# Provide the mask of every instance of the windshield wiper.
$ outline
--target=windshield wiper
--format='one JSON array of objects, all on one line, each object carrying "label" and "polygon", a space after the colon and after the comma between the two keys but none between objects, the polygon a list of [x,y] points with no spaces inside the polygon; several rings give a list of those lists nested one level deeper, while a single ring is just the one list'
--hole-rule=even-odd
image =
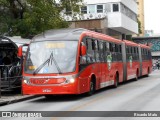
[{"label": "windshield wiper", "polygon": [[53,61],[60,75],[61,74],[62,74],[61,70],[56,61],[53,55],[53,51],[50,55],[50,57],[42,64],[33,72],[33,75],[37,74],[48,62],[48,67],[50,62],[52,66],[52,61]]}]

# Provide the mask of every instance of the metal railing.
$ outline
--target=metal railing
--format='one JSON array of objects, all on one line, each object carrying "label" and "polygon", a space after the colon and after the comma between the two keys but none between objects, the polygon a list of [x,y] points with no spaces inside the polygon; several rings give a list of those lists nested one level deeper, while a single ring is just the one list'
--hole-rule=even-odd
[{"label": "metal railing", "polygon": [[21,87],[21,80],[22,76],[21,71],[21,65],[0,65],[0,77],[1,75],[0,80],[0,84],[1,82],[0,86],[1,90],[9,90],[14,88]]}]

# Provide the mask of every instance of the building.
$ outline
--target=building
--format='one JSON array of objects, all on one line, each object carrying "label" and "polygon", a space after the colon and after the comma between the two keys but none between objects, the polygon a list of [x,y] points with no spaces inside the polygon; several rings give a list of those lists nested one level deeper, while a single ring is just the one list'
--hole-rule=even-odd
[{"label": "building", "polygon": [[151,46],[152,56],[153,59],[160,59],[160,36],[153,36],[151,37],[134,37],[133,40],[134,42],[143,44],[147,44]]},{"label": "building", "polygon": [[144,36],[145,34],[145,27],[144,14],[144,0],[135,0],[137,1],[138,9],[138,19],[140,23],[141,32],[142,33],[137,36]]},{"label": "building", "polygon": [[149,37],[150,36],[154,36],[154,31],[152,30],[145,30],[145,32],[144,36]]},{"label": "building", "polygon": [[65,14],[64,17],[66,20],[71,22],[71,28],[76,28],[80,27],[89,29],[113,36],[113,37],[121,39],[125,39],[126,35],[138,34],[137,12],[137,4],[135,0],[96,0],[84,0],[83,2],[84,6],[81,9],[81,14],[75,15],[73,17],[73,13],[72,15]]}]

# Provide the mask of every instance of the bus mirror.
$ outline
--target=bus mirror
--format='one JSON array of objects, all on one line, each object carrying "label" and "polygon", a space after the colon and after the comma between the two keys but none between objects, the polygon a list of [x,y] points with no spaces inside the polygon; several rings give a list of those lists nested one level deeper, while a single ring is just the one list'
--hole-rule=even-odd
[{"label": "bus mirror", "polygon": [[81,47],[81,54],[82,56],[86,55],[86,47],[87,46],[83,45]]},{"label": "bus mirror", "polygon": [[22,57],[22,46],[19,46],[18,51],[17,57],[18,55],[18,57]]}]

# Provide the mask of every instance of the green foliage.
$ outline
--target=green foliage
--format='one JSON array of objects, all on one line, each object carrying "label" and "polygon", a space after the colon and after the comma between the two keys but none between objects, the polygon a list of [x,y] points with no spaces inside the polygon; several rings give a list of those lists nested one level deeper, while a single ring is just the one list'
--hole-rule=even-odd
[{"label": "green foliage", "polygon": [[6,33],[9,35],[15,35],[19,36],[26,37],[32,36],[42,32],[45,30],[59,28],[64,28],[68,27],[68,22],[66,22],[63,18],[61,14],[61,12],[67,8],[70,8],[72,12],[77,14],[79,11],[79,7],[82,0],[4,0],[0,0],[0,34]]},{"label": "green foliage", "polygon": [[138,31],[140,35],[142,32],[141,25],[141,21],[140,23],[139,19],[137,19],[138,23]]}]

